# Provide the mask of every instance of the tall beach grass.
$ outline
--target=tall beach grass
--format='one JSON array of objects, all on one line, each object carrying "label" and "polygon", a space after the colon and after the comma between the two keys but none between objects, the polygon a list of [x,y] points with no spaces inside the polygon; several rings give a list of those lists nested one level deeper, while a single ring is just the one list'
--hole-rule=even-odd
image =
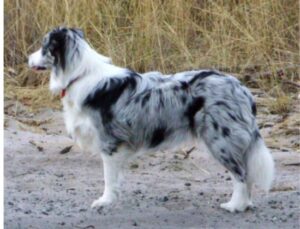
[{"label": "tall beach grass", "polygon": [[[81,28],[85,33],[87,40],[97,51],[112,58],[115,64],[132,68],[140,72],[158,70],[167,73],[199,68],[214,68],[240,75],[263,73],[259,75],[258,85],[266,90],[270,87],[276,86],[283,75],[277,73],[282,70],[289,81],[295,82],[299,80],[299,0],[293,0],[139,0],[4,0],[4,22],[5,26],[4,41],[5,84],[6,88],[12,85],[19,87],[46,87],[47,78],[35,75],[27,69],[27,56],[40,46],[43,35],[50,30],[59,25]],[[268,78],[267,86],[261,78]]]}]

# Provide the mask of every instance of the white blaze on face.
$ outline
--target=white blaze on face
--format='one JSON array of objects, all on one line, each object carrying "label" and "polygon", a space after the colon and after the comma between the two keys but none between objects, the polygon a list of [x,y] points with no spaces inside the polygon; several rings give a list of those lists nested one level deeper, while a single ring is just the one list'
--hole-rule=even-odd
[{"label": "white blaze on face", "polygon": [[33,53],[29,56],[28,63],[29,67],[35,70],[45,70],[47,67],[47,59],[46,57],[42,55],[42,49],[39,49],[39,50]]}]

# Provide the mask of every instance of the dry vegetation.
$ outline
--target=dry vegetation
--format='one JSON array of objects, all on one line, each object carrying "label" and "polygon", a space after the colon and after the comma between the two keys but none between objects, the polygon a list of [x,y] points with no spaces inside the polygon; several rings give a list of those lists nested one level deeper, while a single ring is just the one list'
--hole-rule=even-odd
[{"label": "dry vegetation", "polygon": [[[59,24],[83,29],[89,42],[102,54],[110,56],[116,64],[129,67],[141,72],[152,70],[159,70],[166,73],[201,67],[215,68],[234,73],[250,83],[263,88],[265,92],[280,102],[280,108],[276,107],[276,102],[270,105],[274,111],[285,111],[289,108],[291,87],[295,91],[299,86],[299,27],[298,20],[299,4],[298,0],[165,0],[54,0],[50,1],[42,0],[5,0],[4,4],[5,42],[4,56],[5,66],[5,96],[25,101],[29,104],[39,106],[47,103],[51,97],[47,90],[47,77],[42,77],[31,72],[26,68],[27,55],[39,47],[42,36],[48,31]],[[271,94],[274,87],[279,88],[280,93]]]}]

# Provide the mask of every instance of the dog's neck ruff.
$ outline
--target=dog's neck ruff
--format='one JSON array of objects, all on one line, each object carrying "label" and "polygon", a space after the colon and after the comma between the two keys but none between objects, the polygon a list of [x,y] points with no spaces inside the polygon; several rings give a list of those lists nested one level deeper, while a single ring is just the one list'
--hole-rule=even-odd
[{"label": "dog's neck ruff", "polygon": [[81,78],[81,76],[79,76],[70,81],[68,85],[63,89],[61,90],[61,94],[60,95],[62,100],[64,97],[65,97],[67,89],[73,84]]}]

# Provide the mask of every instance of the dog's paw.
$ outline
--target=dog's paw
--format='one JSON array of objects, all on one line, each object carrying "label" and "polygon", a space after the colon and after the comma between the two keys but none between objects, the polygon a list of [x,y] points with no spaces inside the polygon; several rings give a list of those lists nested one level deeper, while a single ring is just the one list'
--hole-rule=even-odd
[{"label": "dog's paw", "polygon": [[114,198],[103,197],[103,196],[98,199],[92,202],[94,203],[91,204],[91,208],[103,207],[106,206],[110,205],[114,202]]},{"label": "dog's paw", "polygon": [[220,206],[222,208],[230,212],[242,212],[248,209],[254,208],[253,207],[253,206],[252,202],[245,203],[239,204],[232,202],[234,201],[230,201],[226,203],[222,203]]}]

